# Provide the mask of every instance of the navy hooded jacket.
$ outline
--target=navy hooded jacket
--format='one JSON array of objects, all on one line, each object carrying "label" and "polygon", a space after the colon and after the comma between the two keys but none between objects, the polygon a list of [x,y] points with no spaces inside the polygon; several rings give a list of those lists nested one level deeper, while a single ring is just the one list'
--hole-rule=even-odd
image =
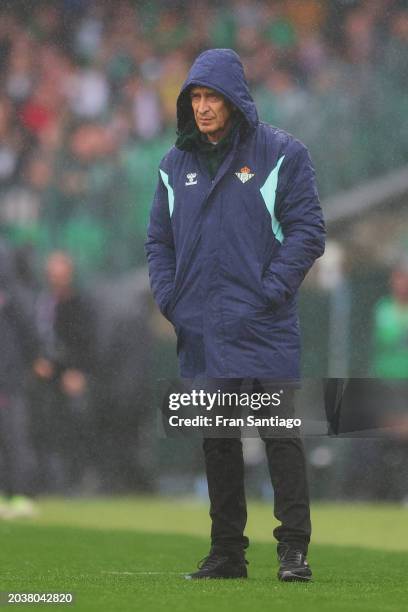
[{"label": "navy hooded jacket", "polygon": [[259,121],[256,108],[248,88],[239,56],[231,49],[213,49],[203,53],[196,59],[181,90],[177,103],[178,130],[182,132],[193,116],[188,89],[193,85],[204,86],[219,91],[238,108],[245,120],[245,129],[238,132],[213,181],[197,151],[182,151],[173,146],[160,163],[158,183],[152,207],[146,247],[152,291],[159,308],[175,327],[181,375],[189,378],[201,375],[218,378],[255,377],[287,381],[299,380],[300,376],[300,343],[296,299],[297,290],[315,259],[323,254],[325,232],[312,163],[304,145],[286,132]]}]

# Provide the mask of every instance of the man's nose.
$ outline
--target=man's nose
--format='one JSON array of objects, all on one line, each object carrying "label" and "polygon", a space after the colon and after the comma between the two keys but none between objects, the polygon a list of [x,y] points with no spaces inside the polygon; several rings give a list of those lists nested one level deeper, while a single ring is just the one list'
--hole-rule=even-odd
[{"label": "man's nose", "polygon": [[204,114],[208,111],[209,107],[207,100],[205,98],[201,98],[199,103],[198,110],[199,114]]}]

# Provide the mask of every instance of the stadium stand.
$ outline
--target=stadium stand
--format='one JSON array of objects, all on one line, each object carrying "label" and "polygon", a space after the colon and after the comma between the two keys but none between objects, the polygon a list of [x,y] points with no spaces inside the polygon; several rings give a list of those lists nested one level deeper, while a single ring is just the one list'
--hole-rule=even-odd
[{"label": "stadium stand", "polygon": [[75,254],[81,274],[118,274],[144,262],[143,242],[158,160],[174,138],[174,101],[190,61],[203,49],[213,46],[231,46],[240,53],[262,118],[292,132],[309,146],[316,164],[322,198],[403,165],[407,154],[407,125],[406,66],[408,35],[408,11],[405,3],[399,0],[318,2],[230,0],[220,4],[209,0],[199,3],[96,2],[83,0],[39,1],[33,6],[22,0],[2,3],[0,10],[0,232],[16,245],[32,244],[41,257],[56,247]]}]

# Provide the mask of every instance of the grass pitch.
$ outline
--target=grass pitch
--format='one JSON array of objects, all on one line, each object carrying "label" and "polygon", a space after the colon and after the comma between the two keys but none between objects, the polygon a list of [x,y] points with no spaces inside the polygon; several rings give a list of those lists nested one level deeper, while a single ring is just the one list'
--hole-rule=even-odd
[{"label": "grass pitch", "polygon": [[[42,500],[40,517],[29,521],[0,522],[0,590],[27,592],[74,592],[77,601],[68,609],[101,612],[142,610],[146,612],[166,611],[187,612],[210,610],[239,612],[250,609],[286,612],[332,611],[401,612],[408,609],[408,526],[408,509],[384,505],[320,505],[313,508],[315,534],[309,557],[316,580],[311,584],[281,584],[276,580],[277,562],[271,533],[274,523],[270,505],[255,503],[249,505],[250,520],[247,531],[252,540],[248,554],[250,579],[244,580],[195,582],[183,580],[183,574],[194,569],[198,560],[208,552],[208,524],[207,507],[195,501],[146,498],[96,500]],[[16,610],[31,607],[27,604],[13,606]],[[37,609],[51,606],[37,605]]]}]

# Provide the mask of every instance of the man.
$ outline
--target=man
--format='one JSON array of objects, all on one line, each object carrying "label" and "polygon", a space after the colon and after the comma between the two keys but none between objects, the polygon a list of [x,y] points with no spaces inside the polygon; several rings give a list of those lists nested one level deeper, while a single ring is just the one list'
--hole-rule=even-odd
[{"label": "man", "polygon": [[46,477],[44,483],[48,488],[53,479],[55,488],[80,486],[86,470],[92,460],[92,429],[90,423],[90,385],[95,365],[95,347],[94,314],[88,299],[75,285],[75,265],[70,255],[62,251],[54,251],[48,257],[46,263],[46,276],[48,287],[39,295],[36,306],[36,320],[42,346],[41,354],[34,364],[37,383],[33,391],[33,402],[37,415],[37,426],[36,437],[42,470]]},{"label": "man", "polygon": [[390,295],[382,298],[376,303],[374,310],[373,350],[371,370],[374,377],[408,379],[408,257],[405,253],[399,259],[393,269],[390,278]]},{"label": "man", "polygon": [[27,400],[26,385],[28,373],[39,352],[39,344],[33,320],[30,300],[17,278],[14,254],[7,243],[0,239],[0,336],[1,340],[0,363],[0,454],[1,460],[0,489],[4,488],[7,497],[0,505],[0,517],[10,518],[33,516],[37,511],[31,496],[35,493],[36,459],[32,441],[30,406]]},{"label": "man", "polygon": [[[255,387],[265,383],[294,382],[299,381],[299,329],[296,308],[296,291],[315,259],[323,253],[325,232],[310,158],[304,145],[283,131],[260,122],[246,82],[241,62],[234,50],[214,49],[202,53],[191,68],[177,101],[178,141],[160,163],[158,185],[153,203],[146,247],[153,293],[160,310],[174,325],[177,336],[181,375],[187,378],[204,377],[226,389],[239,385],[243,378],[251,379]],[[190,578],[230,578],[247,576],[245,553],[249,540],[243,535],[246,519],[242,449],[240,438],[218,437],[203,440],[212,517],[211,549],[201,566]],[[311,531],[304,455],[300,438],[264,438],[275,495],[275,516],[283,523],[273,532],[278,541],[279,579],[310,581],[311,571],[305,559]]]}]

